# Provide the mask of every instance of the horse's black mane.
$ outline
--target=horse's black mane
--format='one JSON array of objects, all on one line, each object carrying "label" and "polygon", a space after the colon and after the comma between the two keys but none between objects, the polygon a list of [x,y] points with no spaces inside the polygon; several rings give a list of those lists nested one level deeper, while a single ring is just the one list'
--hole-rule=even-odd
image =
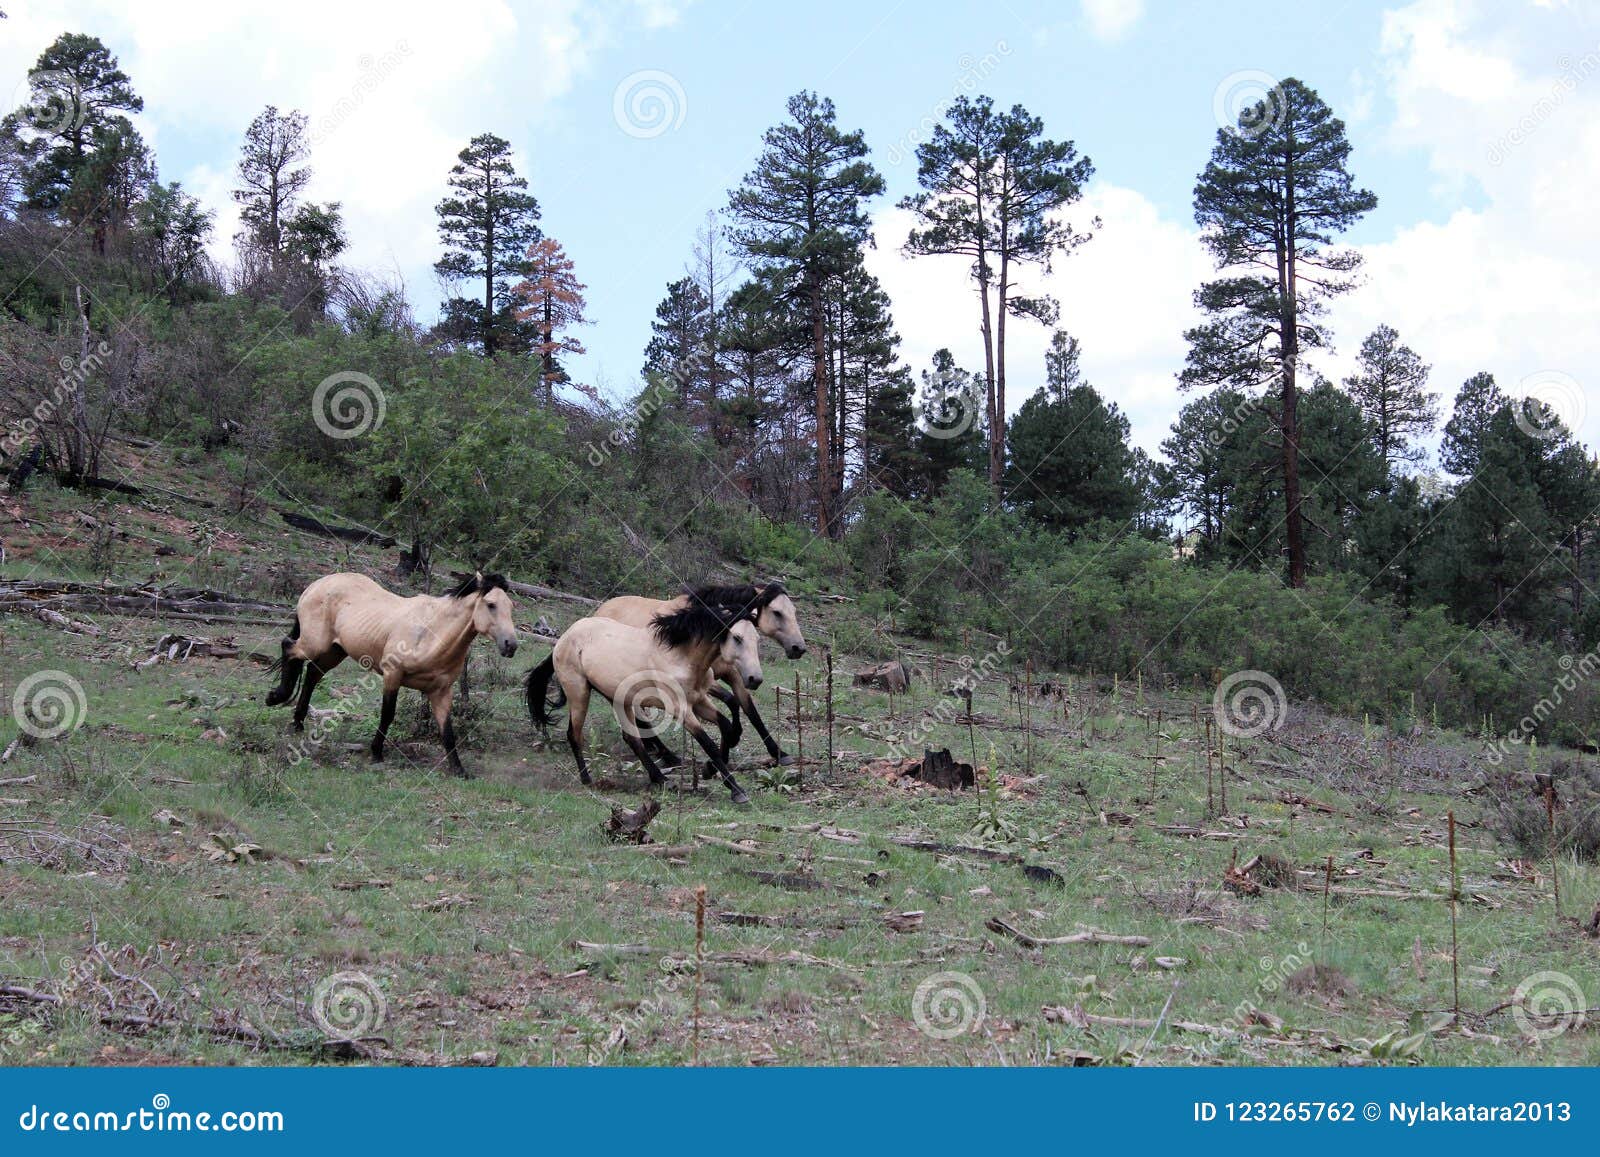
[{"label": "horse's black mane", "polygon": [[683,608],[655,616],[651,624],[657,638],[664,646],[677,647],[695,643],[719,641],[742,619],[751,619],[782,591],[758,588],[750,584],[736,585],[711,585],[685,590],[689,603]]},{"label": "horse's black mane", "polygon": [[487,594],[494,589],[509,590],[507,578],[502,574],[483,574],[479,573],[466,578],[456,587],[448,592],[450,598],[466,598],[476,594]]}]

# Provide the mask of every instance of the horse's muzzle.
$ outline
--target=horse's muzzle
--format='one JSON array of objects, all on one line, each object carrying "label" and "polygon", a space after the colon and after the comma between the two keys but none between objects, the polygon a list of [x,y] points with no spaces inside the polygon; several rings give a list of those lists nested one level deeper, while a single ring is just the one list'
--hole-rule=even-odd
[{"label": "horse's muzzle", "polygon": [[752,690],[757,689],[761,686],[764,680],[761,676],[749,676],[744,679],[745,685]]},{"label": "horse's muzzle", "polygon": [[503,657],[510,658],[514,656],[518,648],[518,643],[514,640],[506,640],[499,643],[499,651]]},{"label": "horse's muzzle", "polygon": [[804,645],[798,644],[794,644],[789,647],[787,651],[788,657],[792,660],[797,660],[806,654],[807,649]]}]

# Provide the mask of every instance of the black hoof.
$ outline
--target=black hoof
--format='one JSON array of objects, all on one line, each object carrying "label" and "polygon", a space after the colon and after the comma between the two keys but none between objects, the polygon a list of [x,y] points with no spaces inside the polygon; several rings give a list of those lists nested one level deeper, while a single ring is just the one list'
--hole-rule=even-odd
[{"label": "black hoof", "polygon": [[384,762],[385,757],[382,750],[375,749],[371,751],[371,762],[376,763],[380,763]]},{"label": "black hoof", "polygon": [[305,729],[303,720],[297,719],[293,721],[292,729],[296,732],[304,732]]},{"label": "black hoof", "polygon": [[742,806],[750,804],[750,796],[742,789],[732,789],[731,802],[736,805]]},{"label": "black hoof", "polygon": [[290,696],[290,692],[283,692],[278,689],[274,689],[267,696],[265,700],[266,705],[271,707],[280,705],[288,700]]},{"label": "black hoof", "polygon": [[791,766],[795,765],[797,761],[795,756],[780,751],[774,754],[775,763],[779,766]]}]

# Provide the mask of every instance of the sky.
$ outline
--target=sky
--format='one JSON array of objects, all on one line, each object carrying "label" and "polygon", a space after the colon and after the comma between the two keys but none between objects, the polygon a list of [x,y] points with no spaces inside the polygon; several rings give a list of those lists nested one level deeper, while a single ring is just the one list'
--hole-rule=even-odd
[{"label": "sky", "polygon": [[[1081,340],[1084,376],[1129,415],[1136,443],[1155,451],[1185,399],[1176,386],[1196,286],[1213,272],[1193,219],[1192,189],[1221,127],[1280,78],[1294,76],[1316,89],[1348,126],[1355,179],[1378,195],[1378,207],[1345,236],[1366,257],[1361,285],[1331,306],[1334,346],[1313,368],[1342,380],[1365,333],[1387,322],[1434,367],[1431,385],[1447,406],[1464,378],[1487,369],[1511,395],[1533,394],[1552,404],[1592,447],[1600,446],[1600,404],[1587,404],[1600,370],[1600,213],[1600,1],[1301,4],[1119,2],[935,4],[855,2],[776,5],[655,0],[584,0],[246,4],[5,0],[0,28],[0,106],[24,100],[26,73],[41,50],[64,30],[97,34],[118,57],[146,102],[136,121],[155,151],[163,180],[178,180],[217,214],[216,251],[225,258],[238,220],[230,194],[242,130],[265,104],[306,111],[313,130],[311,199],[341,201],[352,243],[346,263],[403,280],[421,318],[432,318],[444,293],[431,269],[440,252],[434,211],[456,153],[480,131],[507,137],[543,209],[542,228],[565,246],[588,290],[587,350],[568,370],[620,402],[635,393],[651,319],[668,283],[683,275],[695,231],[753,165],[764,129],[782,120],[787,97],[808,88],[833,98],[843,127],[862,129],[888,190],[871,204],[876,245],[867,262],[891,296],[904,362],[919,370],[945,345],[969,368],[982,365],[975,296],[964,261],[902,256],[909,218],[895,203],[915,189],[915,148],[956,94],[988,93],[1000,106],[1020,103],[1094,162],[1095,175],[1069,221],[1103,220],[1095,239],[1033,283],[1061,300],[1061,325]],[[1008,331],[1011,410],[1041,382],[1048,331],[1021,321]]]}]

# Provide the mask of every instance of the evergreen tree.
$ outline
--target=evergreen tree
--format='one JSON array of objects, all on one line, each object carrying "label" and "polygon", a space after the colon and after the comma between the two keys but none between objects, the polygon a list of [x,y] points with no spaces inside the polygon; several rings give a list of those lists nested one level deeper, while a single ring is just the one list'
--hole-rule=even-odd
[{"label": "evergreen tree", "polygon": [[115,116],[96,127],[91,140],[91,150],[76,171],[67,194],[61,199],[60,208],[67,219],[89,231],[96,252],[104,257],[112,242],[124,236],[133,223],[135,209],[157,177],[155,165],[141,136],[126,117]]},{"label": "evergreen tree", "polygon": [[241,207],[242,243],[265,256],[269,264],[275,264],[284,251],[285,229],[299,197],[311,179],[312,171],[305,163],[309,155],[308,118],[296,109],[281,115],[275,105],[268,105],[247,127],[237,168],[240,185],[232,194]]},{"label": "evergreen tree", "polygon": [[664,298],[658,305],[651,325],[652,335],[646,347],[643,374],[645,378],[672,383],[684,408],[706,398],[714,321],[708,300],[693,279],[685,276],[671,283]]},{"label": "evergreen tree", "polygon": [[528,276],[527,250],[542,237],[537,223],[541,214],[536,199],[525,191],[529,182],[515,172],[509,141],[487,132],[473,138],[451,169],[448,182],[452,193],[437,204],[440,238],[446,253],[434,267],[446,279],[461,281],[482,280],[481,298],[452,297],[443,304],[444,320],[441,328],[452,338],[476,346],[489,358],[502,349],[515,351],[527,346],[528,329],[513,316],[510,278]]},{"label": "evergreen tree", "polygon": [[556,239],[545,237],[531,245],[527,252],[528,278],[512,287],[513,296],[524,303],[514,311],[516,319],[532,328],[534,335],[530,351],[540,360],[542,385],[547,399],[552,397],[556,384],[572,382],[561,362],[562,355],[585,353],[584,346],[570,330],[586,323],[584,291],[587,287],[576,279],[573,262]]},{"label": "evergreen tree", "polygon": [[1463,477],[1473,475],[1477,469],[1481,443],[1493,418],[1509,402],[1499,389],[1492,374],[1480,372],[1463,383],[1454,402],[1452,417],[1446,424],[1441,445],[1441,464],[1449,473]]},{"label": "evergreen tree", "polygon": [[943,491],[955,470],[966,470],[981,473],[987,471],[988,457],[984,383],[979,375],[959,368],[948,348],[935,351],[930,369],[922,371],[919,404],[919,453],[925,479],[923,494],[930,497]]},{"label": "evergreen tree", "polygon": [[120,69],[117,59],[97,37],[65,32],[43,51],[28,75],[29,96],[23,107],[7,115],[5,124],[21,143],[25,167],[23,182],[29,207],[52,212],[61,208],[79,173],[99,144],[123,142],[126,135],[111,128],[114,121],[128,122],[120,114],[143,110],[143,100],[133,90],[130,77]]},{"label": "evergreen tree", "polygon": [[1009,426],[1010,452],[1006,490],[1012,501],[1033,518],[1058,529],[1075,530],[1101,518],[1124,524],[1140,509],[1141,499],[1135,457],[1128,443],[1130,424],[1114,403],[1108,403],[1081,377],[1078,340],[1058,329],[1046,355],[1046,383],[1025,402]]},{"label": "evergreen tree", "polygon": [[730,212],[736,223],[732,242],[752,261],[772,267],[785,295],[794,297],[805,310],[810,329],[814,407],[813,417],[816,455],[815,522],[818,533],[830,537],[838,532],[834,517],[839,500],[832,444],[831,380],[827,341],[827,294],[830,282],[851,268],[857,249],[871,240],[864,201],[883,192],[883,180],[867,159],[868,148],[861,133],[840,130],[832,101],[803,91],[788,101],[789,121],[769,129],[763,137],[763,153],[740,187],[730,193]]},{"label": "evergreen tree", "polygon": [[1370,425],[1378,452],[1389,474],[1397,473],[1400,464],[1419,461],[1422,451],[1415,441],[1429,433],[1438,419],[1437,396],[1426,390],[1430,369],[1412,349],[1400,343],[1396,330],[1383,324],[1366,337],[1358,354],[1357,372],[1346,380],[1346,387]]},{"label": "evergreen tree", "polygon": [[212,228],[213,214],[203,209],[196,199],[183,191],[180,183],[163,184],[155,181],[137,207],[135,225],[136,249],[153,285],[176,303],[184,289],[198,281],[205,268],[205,248]]},{"label": "evergreen tree", "polygon": [[1195,190],[1195,216],[1222,276],[1198,289],[1195,302],[1211,319],[1186,334],[1190,349],[1179,383],[1186,387],[1226,384],[1245,389],[1264,388],[1274,394],[1290,586],[1304,586],[1307,570],[1300,462],[1299,374],[1306,352],[1326,345],[1326,329],[1317,321],[1327,298],[1350,290],[1361,257],[1356,251],[1330,249],[1336,237],[1377,204],[1373,193],[1356,187],[1347,166],[1350,150],[1343,125],[1314,91],[1295,79],[1287,79],[1240,117],[1239,127],[1222,129]]},{"label": "evergreen tree", "polygon": [[1039,264],[1048,272],[1054,257],[1068,254],[1091,235],[1077,233],[1059,214],[1078,199],[1094,168],[1088,158],[1079,156],[1073,143],[1044,139],[1042,121],[1018,105],[997,115],[990,98],[957,96],[928,141],[918,146],[918,179],[924,192],[903,199],[900,206],[916,213],[918,226],[909,233],[904,249],[910,255],[957,254],[971,257],[980,299],[980,316],[986,363],[986,420],[992,433],[988,474],[998,494],[1005,471],[1006,379],[1005,339],[1007,317],[1027,317],[1053,325],[1060,311],[1053,299],[1016,293],[1016,266]]}]

